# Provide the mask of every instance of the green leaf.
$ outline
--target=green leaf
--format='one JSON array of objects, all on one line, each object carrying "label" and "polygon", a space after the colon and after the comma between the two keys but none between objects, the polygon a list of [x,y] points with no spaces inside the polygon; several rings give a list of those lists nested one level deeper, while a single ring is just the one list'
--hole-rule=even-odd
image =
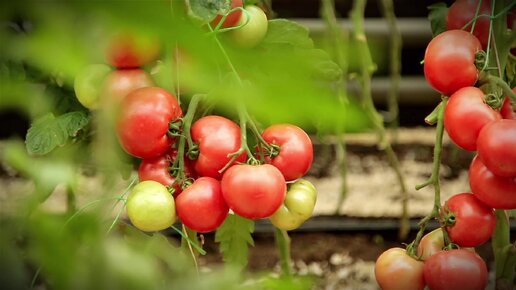
[{"label": "green leaf", "polygon": [[226,263],[243,268],[247,265],[248,259],[248,245],[254,246],[254,242],[251,234],[254,230],[254,221],[230,213],[222,225],[217,229],[215,237],[216,242],[220,243],[220,250],[223,255],[223,259]]},{"label": "green leaf", "polygon": [[35,122],[28,131],[26,137],[26,145],[27,151],[31,154],[43,155],[48,153],[56,147],[65,145],[69,137],[75,137],[79,131],[85,127],[89,122],[89,115],[83,111],[77,111],[64,114],[56,118],[51,113],[44,116]]},{"label": "green leaf", "polygon": [[446,18],[448,11],[448,9],[445,2],[439,2],[428,6],[429,12],[428,18],[431,23],[431,25],[432,33],[434,37],[442,32],[446,30]]},{"label": "green leaf", "polygon": [[285,45],[286,44],[292,45],[296,47],[303,48],[313,48],[314,46],[312,39],[309,37],[309,33],[308,29],[302,26],[295,22],[289,20],[283,19],[268,20],[268,26],[267,33],[261,45],[264,46],[268,46],[281,44]]},{"label": "green leaf", "polygon": [[231,0],[185,0],[185,5],[188,11],[188,15],[195,19],[199,20],[203,22],[207,23],[214,19],[217,14],[225,14],[230,10],[231,6]]}]

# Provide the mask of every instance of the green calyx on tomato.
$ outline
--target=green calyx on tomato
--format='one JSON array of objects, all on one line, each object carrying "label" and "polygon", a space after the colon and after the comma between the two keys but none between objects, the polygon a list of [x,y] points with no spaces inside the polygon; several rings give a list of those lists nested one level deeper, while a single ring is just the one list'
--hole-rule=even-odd
[{"label": "green calyx on tomato", "polygon": [[316,188],[308,180],[300,179],[290,185],[287,191],[284,202],[270,218],[272,224],[276,227],[285,230],[292,230],[297,228],[308,219],[311,217],[316,203],[317,195]]},{"label": "green calyx on tomato", "polygon": [[126,206],[128,216],[132,224],[140,230],[150,232],[163,230],[169,227],[174,223],[176,218],[175,203],[173,197],[169,192],[166,187],[158,182],[149,180],[141,182],[134,187],[129,194]]}]

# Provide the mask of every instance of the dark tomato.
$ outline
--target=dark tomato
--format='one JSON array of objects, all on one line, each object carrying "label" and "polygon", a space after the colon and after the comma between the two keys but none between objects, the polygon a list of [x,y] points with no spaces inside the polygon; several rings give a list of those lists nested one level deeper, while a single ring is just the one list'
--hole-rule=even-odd
[{"label": "dark tomato", "polygon": [[443,251],[436,253],[427,259],[424,264],[424,278],[427,285],[430,290],[486,290],[488,276],[486,264],[476,253],[462,249]]},{"label": "dark tomato", "polygon": [[[446,30],[463,29],[468,32],[471,30],[471,24],[464,28],[464,26],[474,18],[479,1],[480,0],[457,0],[449,7],[446,19]],[[481,43],[483,48],[487,48],[489,34],[490,20],[489,15],[491,15],[491,4],[489,0],[483,0],[479,9],[478,15],[487,15],[485,16],[481,16],[477,18],[473,34],[478,38]]]}]

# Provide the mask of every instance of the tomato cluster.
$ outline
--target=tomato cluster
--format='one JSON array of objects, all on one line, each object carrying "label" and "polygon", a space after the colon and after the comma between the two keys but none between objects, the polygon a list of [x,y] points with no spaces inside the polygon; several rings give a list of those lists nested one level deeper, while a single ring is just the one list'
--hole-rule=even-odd
[{"label": "tomato cluster", "polygon": [[[312,162],[313,152],[310,138],[303,130],[296,126],[288,124],[274,125],[264,130],[262,137],[269,149],[266,153],[257,148],[252,164],[245,164],[246,156],[242,142],[240,126],[234,122],[222,116],[209,115],[200,118],[191,124],[190,133],[193,145],[184,156],[178,156],[178,143],[166,132],[162,137],[168,140],[148,138],[139,142],[138,146],[146,146],[154,152],[161,152],[162,156],[143,157],[138,173],[141,182],[138,188],[149,186],[146,192],[150,197],[160,194],[167,189],[173,192],[176,203],[168,204],[169,212],[175,212],[184,225],[193,230],[200,232],[213,231],[221,225],[231,209],[235,214],[251,219],[271,218],[271,222],[279,228],[287,230],[295,229],[311,216],[316,201],[316,190],[310,182],[299,178],[306,174]],[[154,122],[146,122],[142,116],[149,113],[142,104],[138,110],[124,105],[132,102],[132,96],[147,92],[152,95],[152,90],[139,89],[128,95],[122,102],[120,115],[123,117],[137,111],[143,115],[134,113],[140,127],[136,133],[134,127],[120,126],[119,135],[128,134],[145,134],[174,123],[166,118],[162,118]],[[152,227],[140,227],[135,221],[147,220],[152,224],[156,217],[151,214],[147,218],[146,213],[131,209],[138,205],[133,205],[132,199],[128,199],[127,205],[129,217],[135,226],[143,230],[156,229]],[[178,169],[173,169],[176,158],[184,158],[184,179],[178,179]],[[119,138],[123,148],[131,148],[132,140],[125,138]],[[265,138],[267,131],[281,129],[274,138]],[[163,223],[159,229],[168,228],[176,218]],[[161,201],[149,198],[149,207],[160,207],[153,203]],[[159,112],[146,116],[154,121],[156,115],[167,115]],[[142,101],[155,102],[152,98],[142,98]],[[132,151],[127,150],[129,154],[141,158]],[[263,163],[256,161],[263,154]],[[285,163],[292,167],[281,167]],[[169,144],[162,149],[162,144]],[[129,197],[134,195],[134,188]]]},{"label": "tomato cluster", "polygon": [[[486,263],[475,253],[474,248],[487,242],[493,234],[496,226],[496,217],[493,209],[516,209],[516,114],[508,96],[499,96],[492,84],[485,86],[477,83],[482,69],[485,68],[485,55],[482,49],[488,48],[491,10],[491,1],[483,1],[479,7],[479,1],[457,0],[449,7],[446,22],[447,30],[434,37],[427,46],[424,59],[424,75],[430,86],[445,96],[443,119],[444,127],[450,138],[455,144],[463,149],[478,152],[469,167],[469,179],[471,191],[453,195],[442,205],[435,204],[436,209],[428,218],[436,217],[442,227],[423,236],[423,227],[415,241],[405,249],[392,248],[379,255],[375,268],[376,279],[382,289],[423,289],[427,286],[429,290],[465,289],[470,290],[486,288],[488,278]],[[470,33],[472,20],[478,12],[475,29]],[[512,23],[508,23],[508,27],[512,28]]]}]

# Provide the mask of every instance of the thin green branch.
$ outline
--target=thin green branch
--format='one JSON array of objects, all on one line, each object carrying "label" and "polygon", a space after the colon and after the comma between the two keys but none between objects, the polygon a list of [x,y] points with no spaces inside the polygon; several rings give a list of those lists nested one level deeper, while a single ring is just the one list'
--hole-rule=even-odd
[{"label": "thin green branch", "polygon": [[280,263],[282,269],[283,275],[288,276],[292,275],[291,265],[290,246],[290,239],[286,231],[281,229],[275,228],[275,238],[278,249],[279,249]]}]

